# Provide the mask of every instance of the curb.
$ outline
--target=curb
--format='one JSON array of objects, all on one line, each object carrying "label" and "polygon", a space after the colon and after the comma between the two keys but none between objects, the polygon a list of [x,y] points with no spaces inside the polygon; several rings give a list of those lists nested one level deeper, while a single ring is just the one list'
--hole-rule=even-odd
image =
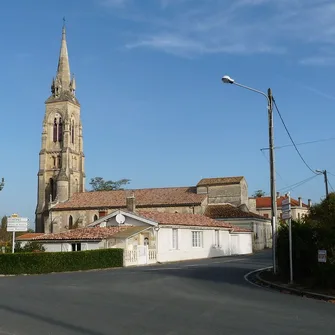
[{"label": "curb", "polygon": [[263,272],[267,270],[265,269],[261,269],[254,272],[255,276],[257,280],[262,286],[266,286],[280,291],[282,293],[287,293],[297,295],[303,297],[311,298],[328,302],[335,302],[335,296],[328,295],[311,292],[288,287],[283,285],[275,284],[261,278],[260,275]]}]

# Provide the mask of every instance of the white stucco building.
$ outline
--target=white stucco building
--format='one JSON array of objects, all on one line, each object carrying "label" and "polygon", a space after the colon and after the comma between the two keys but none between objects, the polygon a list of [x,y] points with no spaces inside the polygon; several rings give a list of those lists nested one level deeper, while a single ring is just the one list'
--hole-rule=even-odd
[{"label": "white stucco building", "polygon": [[[135,213],[122,210],[118,210],[95,221],[88,228],[75,229],[62,233],[38,235],[30,240],[42,242],[47,251],[69,251],[90,250],[102,248],[124,248],[125,266],[149,264],[159,262],[168,262],[215,257],[246,254],[252,253],[252,234],[250,230],[232,226],[222,221],[217,221],[199,214],[168,213],[139,211]],[[23,236],[20,241],[25,241]]]}]

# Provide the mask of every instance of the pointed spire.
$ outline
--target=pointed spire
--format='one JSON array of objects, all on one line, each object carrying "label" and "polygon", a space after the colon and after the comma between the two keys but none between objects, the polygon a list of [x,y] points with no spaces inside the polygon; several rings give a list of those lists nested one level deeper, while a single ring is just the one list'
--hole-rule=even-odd
[{"label": "pointed spire", "polygon": [[60,53],[59,57],[57,73],[55,82],[56,90],[59,94],[63,91],[70,91],[70,81],[71,83],[70,70],[68,52],[67,48],[66,37],[65,21],[64,19],[64,24],[62,30],[62,37]]}]

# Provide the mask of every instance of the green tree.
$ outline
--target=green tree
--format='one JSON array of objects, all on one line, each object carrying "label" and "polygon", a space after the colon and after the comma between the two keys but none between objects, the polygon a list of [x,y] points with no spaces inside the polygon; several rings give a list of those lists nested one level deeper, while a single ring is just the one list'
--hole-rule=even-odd
[{"label": "green tree", "polygon": [[0,241],[3,242],[7,242],[11,240],[11,235],[8,231],[7,233],[7,216],[3,216],[1,220],[0,235]]},{"label": "green tree", "polygon": [[266,193],[262,190],[258,190],[254,192],[253,197],[263,197],[265,194]]},{"label": "green tree", "polygon": [[91,178],[90,184],[92,189],[90,190],[93,191],[102,191],[117,190],[123,190],[125,185],[129,184],[130,180],[128,179],[123,179],[116,181],[114,181],[110,180],[106,181],[101,177],[93,177],[95,178]]}]

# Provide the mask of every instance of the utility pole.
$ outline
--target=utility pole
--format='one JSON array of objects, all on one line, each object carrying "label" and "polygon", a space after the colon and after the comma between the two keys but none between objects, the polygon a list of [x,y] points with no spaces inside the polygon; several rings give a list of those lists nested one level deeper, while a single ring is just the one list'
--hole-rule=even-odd
[{"label": "utility pole", "polygon": [[326,191],[326,198],[328,198],[329,194],[328,186],[328,182],[327,171],[325,170],[316,170],[317,173],[322,174],[324,175],[324,179]]},{"label": "utility pole", "polygon": [[0,192],[3,188],[4,186],[4,179],[3,177],[0,183]]},{"label": "utility pole", "polygon": [[273,270],[274,274],[277,274],[277,226],[276,222],[277,218],[277,211],[276,184],[275,166],[274,145],[273,108],[273,98],[271,88],[268,88],[268,111],[269,133],[269,138],[270,160],[270,177],[271,199],[271,203],[272,225],[272,239],[273,247],[272,245],[273,253]]},{"label": "utility pole", "polygon": [[276,255],[277,241],[277,227],[276,223],[277,217],[277,206],[276,189],[275,166],[274,150],[273,119],[273,98],[271,89],[269,87],[267,94],[261,91],[245,85],[238,83],[233,79],[226,75],[222,77],[222,82],[226,84],[233,84],[235,85],[262,95],[267,99],[268,107],[268,117],[269,139],[270,161],[270,174],[271,196],[271,206],[272,238],[273,264],[273,270],[274,274],[277,274],[277,259]]},{"label": "utility pole", "polygon": [[329,194],[328,187],[328,181],[327,172],[325,169],[323,172],[324,176],[326,191],[326,196],[328,199]]}]

